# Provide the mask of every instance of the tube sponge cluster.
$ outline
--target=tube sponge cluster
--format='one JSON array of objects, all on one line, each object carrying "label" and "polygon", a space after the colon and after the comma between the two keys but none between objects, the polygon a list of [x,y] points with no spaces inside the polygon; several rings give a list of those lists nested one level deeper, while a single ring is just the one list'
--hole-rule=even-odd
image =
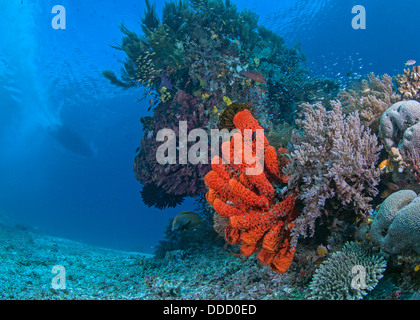
[{"label": "tube sponge cluster", "polygon": [[[241,141],[245,130],[250,129],[253,133],[257,130],[262,128],[249,110],[245,109],[234,116],[233,123],[239,131],[233,135],[231,141],[227,141],[222,144],[222,158],[215,156],[212,161],[212,170],[205,176],[204,180],[209,189],[206,195],[207,200],[214,208],[218,215],[229,220],[229,224],[224,228],[225,238],[228,243],[240,245],[240,256],[248,257],[257,252],[257,260],[279,273],[286,273],[294,257],[295,248],[290,246],[290,231],[293,226],[293,221],[299,214],[296,204],[295,196],[289,195],[285,197],[279,196],[276,191],[276,184],[287,183],[287,177],[282,174],[282,168],[285,162],[278,157],[275,148],[269,145],[265,136],[256,135],[252,142],[246,141],[238,148],[236,144]],[[250,166],[243,160],[252,153],[256,153],[256,145],[264,146],[264,171],[259,174],[251,175],[245,174]],[[234,161],[237,149],[241,152],[242,161],[238,162]],[[253,144],[247,148],[246,144]],[[257,161],[263,160],[260,157]]]}]

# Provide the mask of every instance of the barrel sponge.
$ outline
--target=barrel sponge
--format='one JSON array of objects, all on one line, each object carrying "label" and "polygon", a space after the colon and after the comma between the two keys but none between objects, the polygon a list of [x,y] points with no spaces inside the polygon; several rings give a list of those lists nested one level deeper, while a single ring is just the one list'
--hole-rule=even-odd
[{"label": "barrel sponge", "polygon": [[407,101],[401,101],[394,104],[389,107],[384,113],[381,117],[380,123],[379,134],[380,137],[383,141],[388,151],[393,147],[397,147],[403,137],[404,132],[410,127],[420,122],[420,103],[413,100]]},{"label": "barrel sponge", "polygon": [[375,245],[379,246],[388,253],[393,254],[398,254],[407,250],[413,249],[420,253],[420,199],[413,190],[401,190],[392,194],[382,203],[378,212],[371,226],[370,233],[370,237]]},{"label": "barrel sponge", "polygon": [[384,239],[383,248],[388,252],[392,254],[399,254],[408,250],[413,250],[420,254],[420,197],[418,197],[409,204],[400,210],[398,212],[396,216],[388,230],[388,232]]}]

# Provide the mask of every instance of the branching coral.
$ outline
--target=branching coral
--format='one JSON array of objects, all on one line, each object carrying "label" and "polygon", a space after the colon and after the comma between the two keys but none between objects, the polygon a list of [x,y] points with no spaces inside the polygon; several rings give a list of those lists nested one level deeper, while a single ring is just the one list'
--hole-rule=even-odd
[{"label": "branching coral", "polygon": [[396,76],[395,80],[398,86],[398,91],[402,96],[403,100],[415,100],[420,101],[420,66],[413,66],[412,70],[408,69],[405,69],[403,74]]},{"label": "branching coral", "polygon": [[351,209],[358,213],[363,214],[371,208],[370,201],[378,192],[375,187],[378,183],[380,172],[376,165],[378,161],[379,148],[376,136],[367,128],[361,124],[357,112],[347,116],[343,115],[340,101],[331,101],[334,110],[327,112],[321,103],[313,105],[307,103],[301,105],[301,117],[295,121],[299,130],[295,130],[292,139],[294,150],[291,155],[292,161],[285,167],[285,174],[289,176],[289,189],[299,188],[299,196],[305,206],[302,213],[295,221],[295,225],[292,231],[293,240],[291,244],[296,244],[298,235],[307,236],[308,227],[312,237],[315,230],[315,220],[321,216],[327,200],[335,198],[345,208]]},{"label": "branching coral", "polygon": [[381,116],[392,104],[401,100],[401,96],[395,92],[395,88],[392,82],[392,78],[386,74],[380,77],[370,73],[366,79],[353,83],[352,87],[349,88],[340,92],[338,96],[343,105],[343,112],[347,114],[354,111],[358,111],[363,124],[370,126],[373,132],[377,133]]},{"label": "branching coral", "polygon": [[382,255],[374,253],[371,247],[358,244],[354,242],[347,242],[341,251],[333,253],[315,272],[310,287],[311,292],[310,299],[319,300],[325,299],[332,300],[352,300],[361,299],[370,291],[374,289],[380,279],[381,279],[386,268],[387,262]]},{"label": "branching coral", "polygon": [[290,143],[292,134],[294,128],[295,127],[286,122],[284,122],[270,128],[270,129],[267,135],[267,137],[271,145],[272,145],[276,148],[288,148]]},{"label": "branching coral", "polygon": [[[206,196],[208,201],[219,215],[229,219],[229,224],[225,229],[225,238],[228,243],[241,245],[240,251],[243,256],[247,257],[258,251],[257,258],[263,264],[267,264],[275,271],[279,273],[286,272],[293,258],[295,249],[290,246],[290,231],[294,220],[299,214],[294,196],[289,195],[282,199],[276,194],[275,185],[287,182],[287,178],[281,173],[281,169],[288,160],[278,158],[275,148],[269,145],[265,137],[257,136],[251,141],[245,141],[244,131],[250,128],[255,135],[257,129],[262,129],[249,110],[245,109],[235,115],[233,122],[240,132],[234,134],[231,140],[222,144],[222,158],[215,156],[212,161],[212,170],[205,177],[205,182],[209,189]],[[244,160],[249,156],[257,154],[258,138],[264,150],[264,172],[254,175],[247,175],[247,171],[251,166]],[[241,161],[235,161],[235,153],[241,151]],[[238,145],[238,138],[243,140],[243,145]],[[258,156],[257,164],[262,158]]]}]

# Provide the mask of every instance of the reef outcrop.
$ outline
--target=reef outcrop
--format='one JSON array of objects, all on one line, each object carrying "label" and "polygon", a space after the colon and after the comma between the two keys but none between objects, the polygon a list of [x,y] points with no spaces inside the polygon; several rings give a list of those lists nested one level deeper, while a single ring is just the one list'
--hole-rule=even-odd
[{"label": "reef outcrop", "polygon": [[[244,110],[237,113],[234,117],[233,122],[239,131],[233,135],[232,140],[222,143],[222,157],[217,156],[212,159],[212,170],[205,177],[205,182],[209,189],[206,195],[206,199],[214,208],[218,215],[229,219],[229,223],[225,230],[225,238],[228,243],[240,245],[240,255],[248,257],[258,251],[257,258],[263,264],[269,265],[275,272],[282,273],[287,271],[293,259],[295,248],[290,246],[290,231],[293,226],[293,222],[299,214],[296,204],[295,195],[280,195],[277,187],[287,182],[287,177],[283,175],[282,168],[290,160],[286,157],[278,156],[275,148],[269,145],[266,138],[257,134],[252,141],[244,141],[244,130],[251,129],[254,136],[257,129],[262,129],[249,110]],[[263,157],[256,160],[255,165],[263,158],[263,173],[252,175],[245,174],[252,167],[244,160],[248,156],[257,154],[258,138],[263,150]],[[242,161],[236,162],[235,153],[241,151],[240,157]],[[239,141],[243,141],[243,145],[238,145]]]}]

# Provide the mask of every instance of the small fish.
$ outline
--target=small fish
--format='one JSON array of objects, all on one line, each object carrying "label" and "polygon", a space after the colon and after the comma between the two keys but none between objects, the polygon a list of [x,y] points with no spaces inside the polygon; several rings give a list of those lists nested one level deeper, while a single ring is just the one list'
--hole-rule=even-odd
[{"label": "small fish", "polygon": [[352,72],[347,72],[346,76],[347,74],[347,77],[353,76],[355,74]]},{"label": "small fish", "polygon": [[249,79],[253,80],[258,83],[267,83],[267,82],[264,76],[256,71],[251,70],[249,71],[242,71],[241,70],[240,75],[248,78]]},{"label": "small fish", "polygon": [[416,64],[416,60],[411,60],[413,59],[409,60],[405,63],[405,66],[410,66]]},{"label": "small fish", "polygon": [[223,100],[227,105],[228,106],[230,106],[232,103],[229,97],[225,96],[224,95]]},{"label": "small fish", "polygon": [[140,147],[137,147],[135,153],[138,153],[140,151]]},{"label": "small fish", "polygon": [[420,270],[420,264],[419,264],[415,266],[414,271],[416,272]]},{"label": "small fish", "polygon": [[387,159],[385,160],[383,160],[379,165],[379,169],[381,172],[387,167],[390,165],[390,161]]},{"label": "small fish", "polygon": [[177,214],[173,220],[172,226],[171,230],[173,231],[177,230],[194,229],[198,228],[201,224],[203,221],[199,215],[191,211],[183,211],[178,214]]},{"label": "small fish", "polygon": [[212,40],[216,39],[217,40],[218,39],[218,35],[214,33],[213,33],[211,37]]},{"label": "small fish", "polygon": [[260,63],[260,59],[256,57],[256,58],[253,59],[254,63],[255,63],[256,67],[259,67]]},{"label": "small fish", "polygon": [[396,184],[391,182],[387,182],[386,184],[388,188],[394,191],[395,191],[399,190],[399,186]]},{"label": "small fish", "polygon": [[383,199],[387,198],[388,196],[392,194],[392,190],[388,189],[386,189],[380,194],[380,198]]},{"label": "small fish", "polygon": [[367,89],[363,90],[363,93],[367,93],[372,90],[369,88],[365,88]]},{"label": "small fish", "polygon": [[216,106],[215,107],[214,105],[213,110],[214,113],[218,113],[218,110]]},{"label": "small fish", "polygon": [[320,245],[319,245],[317,249],[317,253],[321,256],[325,256],[328,252],[328,249],[324,246],[322,244]]}]

